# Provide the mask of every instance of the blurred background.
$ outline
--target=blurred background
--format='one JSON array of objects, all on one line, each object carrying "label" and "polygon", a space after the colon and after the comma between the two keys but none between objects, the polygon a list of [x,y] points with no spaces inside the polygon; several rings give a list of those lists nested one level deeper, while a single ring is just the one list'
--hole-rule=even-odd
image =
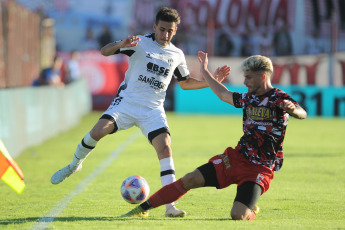
[{"label": "blurred background", "polygon": [[[308,112],[309,117],[345,117],[345,0],[96,0],[0,0],[0,137],[11,152],[16,155],[27,146],[39,143],[45,139],[71,127],[85,114],[93,110],[105,110],[115,95],[127,68],[127,57],[123,55],[104,57],[99,53],[100,48],[110,42],[122,39],[129,35],[151,33],[156,11],[164,5],[178,9],[182,21],[172,42],[184,51],[193,78],[199,76],[199,65],[196,55],[199,50],[208,52],[210,56],[210,69],[226,64],[232,67],[232,72],[225,82],[234,91],[245,92],[242,74],[239,67],[244,57],[256,54],[266,55],[272,59],[275,71],[272,80],[273,84],[291,94]],[[230,108],[221,102],[213,103],[218,100],[208,89],[189,91],[182,91],[173,79],[168,90],[165,105],[165,110],[180,113],[196,113],[240,115],[242,111]]]}]

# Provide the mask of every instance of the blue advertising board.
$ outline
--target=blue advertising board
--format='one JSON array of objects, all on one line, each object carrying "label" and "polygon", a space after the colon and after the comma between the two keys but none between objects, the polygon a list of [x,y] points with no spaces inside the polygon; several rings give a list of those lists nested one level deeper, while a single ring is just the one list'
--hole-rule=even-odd
[{"label": "blue advertising board", "polygon": [[[345,117],[345,87],[331,87],[309,86],[275,86],[291,95],[307,112],[309,117],[319,116],[326,117]],[[243,110],[234,107],[224,102],[220,101],[210,88],[208,88],[197,90],[183,90],[177,85],[175,88],[175,112],[180,113],[193,113],[216,114],[224,114],[241,115]],[[243,86],[234,86],[226,85],[228,89],[237,92],[246,92],[247,88]]]}]

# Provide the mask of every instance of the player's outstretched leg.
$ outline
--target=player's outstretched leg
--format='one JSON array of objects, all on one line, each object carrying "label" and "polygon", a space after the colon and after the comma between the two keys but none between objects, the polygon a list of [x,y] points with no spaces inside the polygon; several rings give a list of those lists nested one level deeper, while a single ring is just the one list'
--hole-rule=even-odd
[{"label": "player's outstretched leg", "polygon": [[[182,181],[179,178],[179,180],[172,183],[163,187],[155,193],[149,197],[149,199],[127,213],[119,217],[133,217],[141,215],[140,213],[144,213],[150,209],[155,208],[156,208],[162,205],[171,203],[179,199],[189,191],[189,190],[185,189]],[[187,212],[181,211],[185,214],[182,215],[185,216]],[[176,217],[178,216],[173,216]]]},{"label": "player's outstretched leg", "polygon": [[79,172],[82,168],[82,163],[95,147],[97,143],[97,141],[92,138],[89,133],[87,133],[78,146],[75,153],[72,161],[70,164],[56,172],[51,178],[51,183],[54,184],[58,184],[65,180],[66,179],[71,175],[74,173]]},{"label": "player's outstretched leg", "polygon": [[184,217],[186,216],[186,212],[182,210],[177,209],[174,205],[166,209],[165,217]]},{"label": "player's outstretched leg", "polygon": [[256,205],[255,205],[249,218],[249,220],[254,220],[256,216],[259,212],[260,208]]},{"label": "player's outstretched leg", "polygon": [[66,179],[71,175],[74,173],[79,172],[82,168],[82,164],[80,164],[79,167],[74,170],[73,171],[70,167],[70,165],[68,165],[65,167],[56,172],[51,178],[51,183],[54,184],[58,184],[65,180]]},{"label": "player's outstretched leg", "polygon": [[149,216],[149,212],[148,210],[144,210],[139,206],[137,206],[137,207],[133,209],[129,212],[120,216],[121,218],[130,217],[140,217],[145,218]]},{"label": "player's outstretched leg", "polygon": [[256,216],[259,212],[260,208],[256,205],[255,205],[253,209],[253,211],[255,214]]}]

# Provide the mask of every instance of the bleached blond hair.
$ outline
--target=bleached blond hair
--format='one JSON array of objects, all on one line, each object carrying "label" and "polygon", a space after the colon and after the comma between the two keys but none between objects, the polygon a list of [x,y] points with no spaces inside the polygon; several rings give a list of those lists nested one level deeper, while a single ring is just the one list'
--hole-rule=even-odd
[{"label": "bleached blond hair", "polygon": [[269,74],[267,75],[271,76],[273,72],[273,65],[271,59],[267,57],[260,55],[254,55],[245,59],[242,63],[241,67],[242,71],[250,71],[264,73]]}]

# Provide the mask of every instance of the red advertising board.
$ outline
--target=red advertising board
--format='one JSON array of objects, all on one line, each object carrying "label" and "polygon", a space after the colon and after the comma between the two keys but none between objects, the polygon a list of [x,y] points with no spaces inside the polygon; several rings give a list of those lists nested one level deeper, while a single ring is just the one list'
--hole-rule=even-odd
[{"label": "red advertising board", "polygon": [[[89,89],[93,99],[93,110],[104,110],[108,107],[112,100],[116,95],[118,87],[123,80],[128,66],[128,60],[127,56],[123,55],[114,55],[106,57],[102,55],[99,51],[96,50],[82,51],[79,60],[78,60],[80,68],[81,77],[86,78],[88,82]],[[68,53],[64,52],[58,54],[64,58],[66,64],[70,57]]]}]

